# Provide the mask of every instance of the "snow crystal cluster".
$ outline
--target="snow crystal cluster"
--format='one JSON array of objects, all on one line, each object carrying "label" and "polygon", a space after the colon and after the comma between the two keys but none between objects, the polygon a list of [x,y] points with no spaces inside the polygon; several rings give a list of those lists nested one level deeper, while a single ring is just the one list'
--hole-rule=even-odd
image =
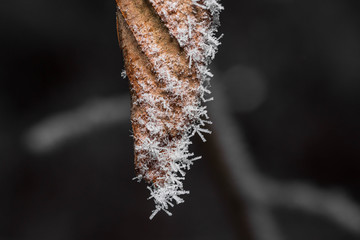
[{"label": "snow crystal cluster", "polygon": [[[167,89],[186,103],[180,107],[183,114],[189,120],[185,124],[181,121],[169,122],[167,126],[159,120],[159,114],[169,114],[172,120],[169,102],[160,96],[153,96],[149,94],[144,94],[137,99],[137,103],[146,102],[151,102],[153,106],[163,106],[165,113],[159,113],[155,107],[147,109],[147,114],[152,121],[142,122],[141,117],[137,120],[139,124],[143,124],[149,133],[153,135],[162,135],[162,129],[175,129],[183,134],[177,139],[169,140],[164,148],[164,144],[151,138],[141,139],[141,144],[135,144],[135,151],[139,153],[137,157],[139,162],[148,158],[150,153],[159,169],[162,169],[164,174],[156,175],[157,181],[148,187],[150,194],[149,199],[154,199],[155,207],[150,217],[151,220],[158,212],[162,210],[171,215],[167,208],[184,201],[180,196],[190,192],[183,190],[184,171],[189,169],[193,162],[202,157],[193,157],[193,153],[189,153],[190,138],[197,134],[205,141],[204,133],[212,133],[204,127],[211,123],[208,119],[206,106],[201,106],[200,98],[204,103],[213,99],[204,97],[210,93],[209,82],[212,75],[208,67],[217,52],[220,37],[215,36],[219,22],[219,14],[223,7],[217,0],[149,0],[154,7],[172,36],[185,51],[188,61],[188,67],[191,72],[195,72],[196,78],[199,82],[193,92],[197,92],[196,99],[192,100],[186,97],[183,89],[191,88],[190,83],[179,80],[177,75],[171,72],[172,66],[162,64],[168,62],[165,56],[158,54],[162,51],[152,42],[151,34],[146,37],[139,37],[141,46],[151,46],[151,50],[145,49],[151,56],[152,65],[159,66],[156,70],[158,81],[165,83],[165,90]],[[144,165],[146,176],[140,173],[135,179],[139,180],[152,178],[148,167]],[[140,33],[145,29],[135,29],[135,34]],[[190,7],[191,14],[184,15]],[[145,85],[146,83],[138,83]]]}]

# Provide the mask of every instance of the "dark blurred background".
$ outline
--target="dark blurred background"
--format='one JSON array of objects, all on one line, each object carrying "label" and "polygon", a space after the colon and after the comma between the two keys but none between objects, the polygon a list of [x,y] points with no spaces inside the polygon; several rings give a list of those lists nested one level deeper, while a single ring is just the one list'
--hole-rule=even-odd
[{"label": "dark blurred background", "polygon": [[[268,0],[238,1],[222,0],[225,9],[221,15],[222,44],[212,67],[215,73],[214,86],[219,86],[229,107],[224,117],[234,122],[239,130],[231,133],[244,140],[230,147],[245,149],[257,174],[280,183],[303,182],[321,191],[335,192],[346,200],[325,209],[336,216],[313,213],[323,205],[321,199],[311,212],[305,208],[293,209],[264,203],[278,232],[273,234],[263,232],[251,219],[248,197],[233,184],[231,174],[223,163],[231,159],[222,153],[233,151],[220,146],[222,125],[214,120],[214,134],[208,137],[210,143],[202,143],[195,137],[193,150],[204,157],[187,173],[185,188],[192,193],[185,197],[185,203],[172,209],[174,216],[170,217],[161,212],[153,221],[147,220],[154,206],[144,183],[138,184],[134,180],[132,143],[129,116],[129,97],[127,80],[120,77],[123,66],[122,55],[117,42],[115,19],[115,1],[85,0],[69,0],[1,1],[0,6],[1,55],[0,75],[0,240],[154,239],[229,239],[347,240],[360,239],[360,225],[356,225],[360,215],[356,215],[360,201],[360,110],[360,2],[352,0]],[[353,216],[345,211],[348,201],[354,204]],[[210,108],[210,115],[216,119],[217,107]],[[259,217],[260,225],[268,220]],[[347,228],[347,222],[355,224]]]}]

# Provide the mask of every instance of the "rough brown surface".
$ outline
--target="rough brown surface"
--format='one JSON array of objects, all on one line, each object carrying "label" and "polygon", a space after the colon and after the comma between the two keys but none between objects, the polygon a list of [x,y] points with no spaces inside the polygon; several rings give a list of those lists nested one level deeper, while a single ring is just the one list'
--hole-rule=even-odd
[{"label": "rough brown surface", "polygon": [[[161,147],[169,147],[176,146],[176,142],[184,133],[182,129],[192,120],[181,110],[184,105],[191,105],[198,104],[198,93],[199,81],[196,76],[195,71],[189,70],[189,62],[186,55],[176,40],[169,33],[167,29],[155,13],[152,7],[147,1],[139,0],[118,0],[117,22],[120,43],[124,56],[127,75],[129,79],[132,97],[132,113],[131,117],[133,132],[135,143],[135,166],[137,171],[149,182],[158,182],[158,178],[164,175],[164,170],[160,168],[156,158],[150,153],[143,150],[137,150],[137,146],[142,145],[146,139],[158,138],[162,145]],[[182,93],[181,97],[173,92],[171,88],[167,88],[168,83],[160,78],[161,68],[165,68],[177,80],[182,82],[178,90]],[[156,133],[150,133],[146,126],[149,122],[154,120],[147,111],[150,109],[158,113],[162,112],[167,114],[156,116],[156,123],[160,128],[160,132]],[[147,101],[142,101],[143,94],[149,94],[154,97],[161,97],[169,107],[165,109],[160,103],[153,105]],[[155,48],[160,48],[161,52],[152,50]],[[157,62],[159,58],[164,61],[159,63]]]},{"label": "rough brown surface", "polygon": [[212,124],[208,119],[206,107],[201,105],[201,101],[205,102],[210,100],[205,98],[205,94],[209,94],[209,80],[212,75],[207,67],[213,58],[220,43],[215,35],[216,31],[216,21],[212,25],[212,19],[217,19],[222,7],[216,0],[121,0],[117,0],[117,20],[120,44],[124,54],[126,72],[130,82],[132,101],[131,118],[134,139],[136,179],[143,179],[149,183],[150,197],[154,199],[156,209],[151,213],[150,220],[161,210],[171,215],[167,208],[174,205],[173,201],[178,204],[183,202],[181,195],[190,193],[183,189],[184,171],[189,169],[193,162],[202,157],[194,157],[189,150],[192,135],[198,134],[202,140],[206,141],[202,133],[212,133],[206,129],[206,124]]}]

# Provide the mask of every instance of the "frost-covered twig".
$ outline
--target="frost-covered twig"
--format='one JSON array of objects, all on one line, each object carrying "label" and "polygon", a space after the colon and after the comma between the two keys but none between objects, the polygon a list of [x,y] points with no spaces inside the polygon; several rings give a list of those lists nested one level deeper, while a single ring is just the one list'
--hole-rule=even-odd
[{"label": "frost-covered twig", "polygon": [[184,0],[117,0],[117,24],[120,43],[124,56],[126,72],[130,82],[132,98],[131,118],[133,131],[135,150],[135,167],[138,181],[143,179],[150,184],[150,197],[155,203],[155,209],[151,215],[150,220],[161,210],[171,215],[167,208],[183,202],[180,196],[189,192],[183,189],[182,179],[184,180],[185,170],[189,169],[193,162],[193,154],[189,152],[190,138],[196,133],[205,141],[204,133],[210,133],[205,125],[211,123],[208,119],[206,107],[201,106],[201,100],[206,101],[205,95],[210,92],[208,88],[211,74],[207,66],[211,61],[216,53],[219,42],[215,35],[219,17],[222,7],[217,0],[204,0],[200,1]]}]

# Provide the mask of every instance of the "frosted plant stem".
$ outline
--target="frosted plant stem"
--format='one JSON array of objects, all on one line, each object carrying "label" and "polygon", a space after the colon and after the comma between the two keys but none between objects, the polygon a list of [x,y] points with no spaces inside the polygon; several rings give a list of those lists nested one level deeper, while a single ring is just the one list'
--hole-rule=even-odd
[{"label": "frosted plant stem", "polygon": [[193,163],[189,149],[191,142],[190,138],[196,134],[206,141],[204,134],[210,132],[205,125],[209,124],[206,106],[200,104],[212,99],[204,96],[210,93],[209,82],[212,75],[208,69],[208,65],[214,57],[220,44],[219,38],[215,36],[218,24],[219,14],[223,7],[215,0],[202,0],[200,7],[198,1],[186,0],[117,0],[117,26],[120,45],[123,51],[126,73],[129,79],[132,98],[131,117],[134,140],[136,180],[142,179],[149,183],[150,199],[155,202],[155,208],[151,214],[150,220],[161,210],[170,215],[168,208],[183,202],[182,195],[190,193],[183,188],[184,173]]}]

